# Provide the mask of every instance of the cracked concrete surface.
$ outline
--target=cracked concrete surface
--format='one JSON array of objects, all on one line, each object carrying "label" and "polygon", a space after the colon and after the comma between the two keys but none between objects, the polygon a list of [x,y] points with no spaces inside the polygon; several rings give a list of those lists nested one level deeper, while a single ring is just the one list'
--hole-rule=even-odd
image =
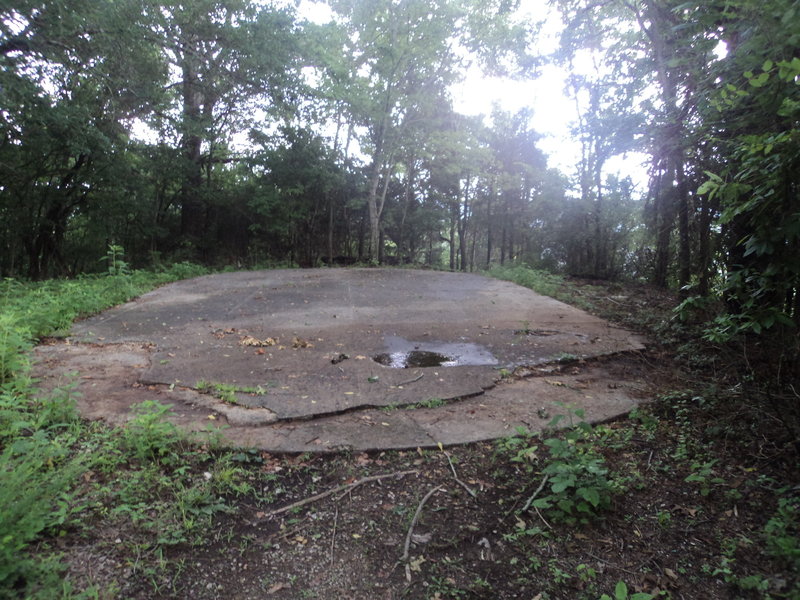
[{"label": "cracked concrete surface", "polygon": [[[196,432],[223,425],[222,434],[232,444],[288,452],[417,447],[470,442],[506,436],[520,426],[535,430],[545,426],[560,402],[585,408],[588,419],[604,420],[627,412],[643,398],[644,381],[620,381],[598,364],[587,363],[565,369],[550,368],[560,359],[586,359],[643,349],[643,339],[584,312],[511,283],[470,274],[394,269],[315,269],[225,273],[174,283],[74,325],[71,338],[37,347],[37,374],[45,391],[61,384],[76,371],[80,408],[86,416],[122,424],[132,416],[132,406],[147,399],[172,404],[176,424]],[[415,351],[440,353],[448,361],[441,365],[392,368],[373,359],[382,355]],[[511,372],[531,377],[507,377]]]}]

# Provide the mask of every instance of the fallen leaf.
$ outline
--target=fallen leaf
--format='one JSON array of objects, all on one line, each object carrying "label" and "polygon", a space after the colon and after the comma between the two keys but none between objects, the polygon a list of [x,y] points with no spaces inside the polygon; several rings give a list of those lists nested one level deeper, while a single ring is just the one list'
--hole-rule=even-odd
[{"label": "fallen leaf", "polygon": [[289,584],[283,583],[279,583],[271,586],[267,591],[267,595],[272,595],[284,589],[287,589],[291,587]]},{"label": "fallen leaf", "polygon": [[549,384],[553,386],[562,387],[566,385],[563,382],[545,379],[544,381]]},{"label": "fallen leaf", "polygon": [[421,556],[409,562],[409,566],[410,570],[416,572],[420,572],[422,564],[425,562],[425,557]]},{"label": "fallen leaf", "polygon": [[669,568],[664,568],[664,572],[669,578],[673,580],[677,580],[678,578],[677,574],[672,570]]},{"label": "fallen leaf", "polygon": [[354,533],[352,536],[355,539],[361,539],[362,536],[359,534]]}]

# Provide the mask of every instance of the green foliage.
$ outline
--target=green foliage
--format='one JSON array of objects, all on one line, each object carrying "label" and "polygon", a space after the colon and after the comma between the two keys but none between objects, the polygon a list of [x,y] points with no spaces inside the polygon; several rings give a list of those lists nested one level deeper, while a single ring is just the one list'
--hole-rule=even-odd
[{"label": "green foliage", "polygon": [[[562,437],[554,437],[546,439],[542,442],[549,450],[550,459],[542,472],[548,479],[546,488],[549,492],[533,500],[533,506],[545,510],[553,517],[571,524],[580,523],[585,524],[610,505],[612,495],[615,490],[613,483],[609,480],[608,473],[604,458],[593,449],[591,442],[593,432],[591,426],[583,420],[583,409],[572,411],[581,421],[566,430]],[[550,424],[555,426],[563,415],[558,415]]]},{"label": "green foliage", "polygon": [[27,556],[28,546],[43,532],[65,525],[73,513],[71,490],[72,481],[78,474],[80,467],[78,462],[66,460],[63,449],[51,447],[50,440],[43,436],[35,436],[26,440],[22,439],[4,450],[0,457],[0,590],[12,587],[19,578],[28,577],[35,568],[35,561]]},{"label": "green foliage", "polygon": [[628,587],[623,581],[620,581],[616,584],[613,597],[603,593],[599,600],[653,600],[654,596],[650,594],[641,592],[637,593],[629,594]]},{"label": "green foliage", "polygon": [[496,278],[513,282],[524,287],[526,287],[540,294],[558,298],[559,296],[559,290],[563,283],[563,278],[545,271],[533,269],[525,266],[517,265],[515,266],[494,266],[488,271],[488,275]]},{"label": "green foliage", "polygon": [[0,315],[0,389],[12,379],[14,375],[21,372],[28,364],[24,352],[31,346],[30,337],[27,331],[19,325],[18,320],[13,316],[3,311]]},{"label": "green foliage", "polygon": [[[611,479],[603,457],[597,450],[597,444],[601,443],[593,428],[583,420],[584,410],[565,407],[568,414],[555,416],[549,425],[554,428],[566,417],[569,421],[569,425],[560,436],[553,436],[543,439],[540,444],[534,443],[531,434],[522,428],[515,436],[500,440],[497,444],[498,457],[511,463],[528,476],[533,476],[542,461],[545,465],[538,470],[542,477],[542,483],[530,500],[530,505],[543,510],[554,519],[571,525],[588,523],[609,507],[614,493],[618,492],[620,486]],[[547,448],[548,458],[539,455],[540,446]]]},{"label": "green foliage", "polygon": [[[214,471],[210,480],[164,476],[162,468],[185,469],[187,443],[174,426],[164,421],[169,407],[150,402],[138,407],[138,414],[124,430],[115,433],[79,420],[73,384],[69,383],[48,394],[39,393],[27,375],[28,359],[26,352],[35,338],[67,330],[75,317],[88,315],[184,275],[201,275],[205,270],[192,265],[176,265],[157,274],[135,271],[124,274],[116,254],[118,274],[74,280],[26,283],[6,279],[0,285],[0,396],[0,597],[65,598],[83,597],[59,576],[61,568],[47,541],[68,527],[74,527],[99,505],[110,504],[114,515],[127,515],[145,522],[154,520],[166,539],[188,539],[189,533],[201,530],[211,516],[226,508],[219,495],[244,489],[246,482],[232,465]],[[122,478],[116,491],[84,485],[81,474],[92,470],[116,476],[122,464],[140,463],[141,467]]]},{"label": "green foliage", "polygon": [[176,426],[166,420],[171,414],[171,406],[148,400],[137,405],[132,409],[136,416],[125,426],[123,438],[124,448],[140,461],[152,461],[167,464],[177,462],[179,449],[184,437]]},{"label": "green foliage", "polygon": [[702,462],[694,462],[691,466],[692,473],[685,478],[685,482],[692,482],[700,484],[700,492],[702,496],[707,496],[711,491],[713,485],[719,485],[724,484],[724,479],[714,475],[714,467],[716,460]]},{"label": "green foliage", "polygon": [[777,510],[764,527],[764,534],[768,553],[777,559],[791,571],[796,573],[800,572],[800,501],[796,498],[780,498]]}]

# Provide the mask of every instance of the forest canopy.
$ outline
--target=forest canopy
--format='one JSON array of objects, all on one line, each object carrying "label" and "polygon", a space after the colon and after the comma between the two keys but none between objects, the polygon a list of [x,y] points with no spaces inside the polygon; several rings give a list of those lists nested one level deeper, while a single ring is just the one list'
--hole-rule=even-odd
[{"label": "forest canopy", "polygon": [[[244,0],[165,2],[142,0],[21,0],[0,10],[0,276],[39,279],[99,271],[107,248],[124,249],[127,264],[140,268],[184,260],[220,265],[422,264],[456,271],[510,263],[602,279],[624,278],[682,290],[686,298],[722,298],[730,308],[719,335],[797,325],[800,266],[800,134],[800,5],[797,1],[553,0],[548,4],[562,22],[556,52],[540,52],[541,23],[531,19],[519,0],[328,0],[329,22],[308,21],[293,4]],[[454,91],[469,69],[530,80],[544,65],[558,65],[567,75],[565,92],[581,110],[572,131],[581,149],[568,173],[549,168],[528,108],[476,117],[458,113]],[[649,185],[642,190],[607,169],[611,158],[635,151],[649,156]],[[577,61],[594,67],[576,71]]]}]

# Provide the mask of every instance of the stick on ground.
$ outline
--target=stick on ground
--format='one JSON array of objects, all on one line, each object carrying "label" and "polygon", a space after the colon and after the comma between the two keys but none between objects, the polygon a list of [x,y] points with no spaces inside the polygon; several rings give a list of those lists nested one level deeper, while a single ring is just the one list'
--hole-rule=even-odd
[{"label": "stick on ground", "polygon": [[526,512],[532,503],[541,491],[548,480],[549,476],[545,475],[542,481],[539,486],[536,490],[528,499],[524,507],[522,508],[522,512]]},{"label": "stick on ground", "polygon": [[474,498],[478,497],[477,496],[476,492],[469,487],[466,483],[459,479],[452,461],[450,457],[449,453],[443,451],[446,456],[454,477],[454,480],[460,485]]},{"label": "stick on ground", "polygon": [[323,492],[267,513],[262,519],[267,519],[317,501],[325,498],[340,491],[349,491],[362,484],[389,478],[394,477],[401,477],[412,474],[418,473],[417,469],[386,474],[369,476],[348,484],[344,484]]},{"label": "stick on ground", "polygon": [[405,563],[405,569],[407,582],[411,580],[410,567],[408,563],[411,540],[414,528],[420,516],[424,505],[433,494],[445,487],[441,485],[430,490],[422,499],[417,508],[413,517],[406,536],[403,555],[399,558],[401,562]]}]

